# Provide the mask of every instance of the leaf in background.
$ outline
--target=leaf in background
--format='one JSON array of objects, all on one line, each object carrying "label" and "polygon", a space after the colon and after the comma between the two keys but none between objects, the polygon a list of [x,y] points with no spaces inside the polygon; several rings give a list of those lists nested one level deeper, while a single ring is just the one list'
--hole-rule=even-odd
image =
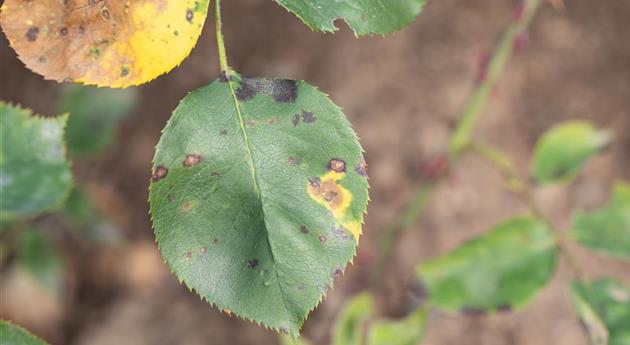
[{"label": "leaf in background", "polygon": [[46,345],[46,342],[38,338],[23,328],[14,324],[4,320],[0,320],[0,339],[2,345]]},{"label": "leaf in background", "polygon": [[130,113],[138,101],[137,89],[128,89],[122,90],[91,87],[75,85],[68,85],[64,92],[58,108],[58,113],[70,113],[66,133],[66,139],[69,152],[74,155],[83,155],[97,152],[107,147],[112,141],[116,124]]},{"label": "leaf in background", "polygon": [[335,322],[332,345],[358,345],[363,344],[364,330],[367,325],[367,323],[374,313],[373,298],[371,294],[367,293],[361,293],[353,298],[345,304]]},{"label": "leaf in background", "polygon": [[83,188],[75,187],[70,194],[65,204],[63,211],[64,218],[69,221],[71,230],[75,231],[82,239],[87,239],[98,243],[115,244],[121,242],[123,239],[119,232],[118,228],[99,213],[87,192]]},{"label": "leaf in background", "polygon": [[397,0],[393,1],[371,0],[349,0],[343,1],[329,0],[306,1],[302,0],[275,0],[281,5],[298,16],[310,29],[328,32],[333,32],[338,29],[334,24],[335,20],[344,19],[357,35],[378,34],[382,35],[396,31],[410,24],[420,12],[425,4],[426,0]]},{"label": "leaf in background", "polygon": [[571,284],[572,295],[576,312],[584,324],[586,330],[593,345],[625,345],[630,344],[630,288],[614,278],[604,278],[590,283],[583,283],[576,281]]},{"label": "leaf in background", "polygon": [[368,199],[366,167],[356,135],[340,109],[322,92],[302,81],[246,78],[233,74],[194,91],[182,100],[165,129],[156,149],[150,195],[151,212],[157,240],[164,259],[174,273],[210,303],[270,328],[296,335],[308,313],[320,302],[324,294],[355,254]]},{"label": "leaf in background", "polygon": [[420,308],[404,318],[399,320],[377,320],[372,323],[369,328],[367,338],[368,338],[367,345],[417,345],[423,338],[425,333],[427,314],[426,309]]},{"label": "leaf in background", "polygon": [[486,233],[464,244],[447,254],[420,264],[417,270],[418,275],[428,292],[430,302],[434,305],[447,310],[475,313],[496,310],[516,309],[526,304],[550,279],[556,266],[556,253],[554,239],[550,229],[541,221],[534,218],[523,217],[509,219],[491,229]]},{"label": "leaf in background", "polygon": [[611,200],[608,205],[592,212],[578,212],[573,216],[572,235],[582,244],[596,250],[612,255],[625,258],[630,258],[630,184],[620,181],[614,184]]},{"label": "leaf in background", "polygon": [[280,344],[283,345],[310,345],[311,343],[306,339],[302,337],[301,337],[294,339],[294,338],[290,336],[285,334],[281,334],[280,337]]},{"label": "leaf in background", "polygon": [[1,8],[0,23],[11,45],[28,68],[48,79],[111,87],[124,87],[145,83],[169,71],[181,63],[194,47],[201,32],[207,13],[209,0],[152,0],[134,1],[40,0],[36,1],[6,0]]},{"label": "leaf in background", "polygon": [[605,147],[611,140],[611,135],[608,131],[598,130],[589,123],[582,121],[572,121],[559,124],[548,131],[539,139],[535,148],[533,160],[533,171],[536,179],[542,184],[571,180],[583,167],[586,163],[589,157],[597,153]]},{"label": "leaf in background", "polygon": [[19,265],[28,272],[46,288],[56,293],[61,291],[63,283],[63,265],[60,257],[55,248],[50,245],[47,238],[39,230],[30,229],[20,233],[17,239],[17,253]]},{"label": "leaf in background", "polygon": [[31,115],[30,111],[0,101],[0,136],[1,140],[0,157],[0,192],[2,196],[0,211],[0,218],[4,222],[19,218],[34,216],[60,206],[70,190],[72,184],[69,164],[65,158],[65,149],[63,139],[63,134],[67,119],[66,115],[53,118],[43,118]]}]

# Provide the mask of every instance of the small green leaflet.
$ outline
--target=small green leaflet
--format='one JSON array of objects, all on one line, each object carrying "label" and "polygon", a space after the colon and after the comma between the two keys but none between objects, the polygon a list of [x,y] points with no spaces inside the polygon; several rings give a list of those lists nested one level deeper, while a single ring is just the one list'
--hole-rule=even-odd
[{"label": "small green leaflet", "polygon": [[335,326],[332,343],[334,345],[356,345],[363,344],[364,330],[368,322],[374,313],[373,298],[371,294],[367,293],[362,293],[349,300],[341,311],[336,321]]},{"label": "small green leaflet", "polygon": [[179,105],[166,127],[156,149],[150,195],[151,213],[158,245],[168,266],[184,283],[213,305],[273,329],[296,335],[309,312],[320,302],[324,294],[355,254],[368,199],[367,168],[356,135],[340,109],[322,92],[302,81],[248,78],[232,73],[188,94]]},{"label": "small green leaflet", "polygon": [[586,163],[589,157],[597,153],[607,145],[611,139],[611,135],[608,131],[598,130],[589,123],[584,121],[569,121],[558,125],[546,132],[539,140],[535,148],[533,160],[533,170],[535,178],[542,184],[566,181],[571,180],[583,167]]},{"label": "small green leaflet", "polygon": [[21,327],[4,320],[0,320],[0,340],[2,345],[46,345],[47,343],[40,339]]},{"label": "small green leaflet", "polygon": [[69,152],[74,155],[84,155],[97,152],[105,148],[111,143],[114,136],[115,125],[122,119],[127,116],[136,104],[138,99],[137,90],[133,88],[123,89],[113,89],[74,85],[69,85],[64,88],[63,95],[58,107],[58,113],[70,113],[66,131],[66,139]]},{"label": "small green leaflet", "polygon": [[542,221],[528,217],[508,219],[486,233],[464,244],[447,254],[419,265],[417,272],[420,280],[427,292],[431,304],[446,310],[475,313],[516,309],[526,304],[549,280],[554,272],[557,260],[554,239],[550,230]]},{"label": "small green leaflet", "polygon": [[578,212],[573,216],[572,234],[579,242],[588,247],[612,255],[624,258],[630,259],[630,184],[618,180],[614,185],[611,199],[608,205],[592,212]]},{"label": "small green leaflet", "polygon": [[571,286],[571,290],[575,308],[580,319],[583,323],[592,345],[626,345],[630,344],[630,299],[630,288],[614,278],[603,278],[591,283],[585,283],[574,281]]},{"label": "small green leaflet", "polygon": [[42,233],[41,229],[29,229],[20,233],[17,240],[17,248],[18,264],[24,269],[32,275],[34,279],[41,283],[45,288],[54,293],[61,293],[63,285],[63,264],[60,256],[54,247],[50,245],[47,238]]},{"label": "small green leaflet", "polygon": [[425,308],[419,308],[404,317],[400,319],[383,319],[374,317],[374,299],[372,295],[368,293],[361,293],[349,300],[343,308],[336,321],[332,344],[337,345],[415,345],[423,338],[425,331],[427,314]]},{"label": "small green leaflet", "polygon": [[35,216],[43,212],[59,207],[69,192],[72,184],[69,164],[66,159],[63,138],[64,129],[67,119],[66,115],[53,118],[45,118],[34,116],[28,110],[0,102],[0,134],[1,138],[0,159],[0,192],[2,196],[0,211],[0,219],[4,222],[19,218]]},{"label": "small green leaflet", "polygon": [[275,0],[281,5],[298,16],[310,29],[328,32],[335,32],[337,28],[334,23],[337,19],[344,19],[358,36],[370,34],[379,34],[384,35],[401,29],[411,23],[420,12],[425,4],[426,0],[347,0],[343,1],[333,0]]}]

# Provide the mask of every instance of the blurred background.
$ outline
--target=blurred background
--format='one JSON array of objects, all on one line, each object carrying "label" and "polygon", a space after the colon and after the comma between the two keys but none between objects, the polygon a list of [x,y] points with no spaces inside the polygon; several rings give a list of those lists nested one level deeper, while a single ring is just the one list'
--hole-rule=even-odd
[{"label": "blurred background", "polygon": [[[278,344],[275,333],[234,317],[228,317],[199,299],[169,273],[156,248],[148,212],[148,187],[154,147],[171,112],[188,92],[209,82],[219,75],[212,20],[208,20],[199,44],[179,68],[142,87],[116,94],[113,102],[123,105],[115,114],[106,113],[76,126],[111,128],[94,151],[70,151],[75,179],[80,187],[62,212],[37,218],[32,224],[34,238],[20,239],[24,252],[33,251],[38,259],[30,266],[53,273],[45,280],[34,278],[25,267],[11,264],[19,260],[18,254],[2,249],[1,318],[14,320],[54,344]],[[414,24],[393,36],[356,39],[344,23],[336,34],[314,33],[271,0],[244,0],[224,2],[224,29],[230,65],[245,75],[303,79],[325,91],[348,115],[364,146],[370,171],[371,201],[357,258],[305,324],[304,335],[316,344],[328,344],[332,321],[350,295],[368,288],[381,233],[398,216],[423,180],[426,166],[445,153],[451,131],[479,74],[480,61],[493,48],[504,28],[510,23],[517,0],[430,1]],[[534,196],[559,229],[568,228],[572,208],[594,208],[607,200],[613,179],[630,179],[630,0],[567,0],[563,11],[545,4],[532,21],[527,44],[517,51],[492,96],[474,135],[499,146],[511,155],[525,178],[529,177],[531,152],[537,137],[553,125],[566,119],[585,119],[615,131],[615,142],[607,151],[590,162],[584,174],[572,185],[536,188]],[[465,156],[436,191],[419,220],[399,238],[377,294],[381,313],[394,316],[403,309],[404,295],[417,263],[444,253],[514,213],[527,211],[515,196],[504,190],[502,179],[484,161]],[[486,316],[432,313],[424,344],[530,344],[587,345],[587,341],[574,314],[565,281],[571,276],[563,261],[553,281],[523,311]],[[25,106],[49,117],[64,109],[70,91],[63,85],[43,79],[25,68],[0,34],[0,99]],[[578,264],[592,276],[613,273],[630,284],[630,265],[574,247]],[[80,106],[99,111],[99,102]],[[52,243],[59,251],[47,252],[45,243]],[[88,140],[78,132],[72,140]]]}]

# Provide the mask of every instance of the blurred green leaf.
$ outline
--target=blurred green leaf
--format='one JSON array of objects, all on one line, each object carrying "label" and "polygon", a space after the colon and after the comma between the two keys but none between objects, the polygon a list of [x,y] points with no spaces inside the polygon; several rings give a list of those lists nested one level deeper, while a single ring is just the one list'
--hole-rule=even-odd
[{"label": "blurred green leaf", "polygon": [[573,216],[572,234],[579,242],[590,248],[612,255],[625,258],[630,258],[630,184],[618,180],[614,185],[611,199],[608,205],[592,212],[578,212]]},{"label": "blurred green leaf", "polygon": [[424,336],[426,327],[427,312],[425,308],[420,308],[404,318],[399,320],[377,320],[372,323],[369,328],[367,338],[368,338],[367,345],[415,345],[419,343]]},{"label": "blurred green leaf", "polygon": [[138,91],[132,88],[124,89],[98,88],[87,86],[73,85],[68,85],[65,89],[58,108],[59,113],[70,113],[66,134],[69,152],[73,155],[84,155],[97,152],[107,147],[113,141],[116,125],[131,112],[138,101]]},{"label": "blurred green leaf", "polygon": [[396,31],[410,24],[425,6],[426,0],[400,0],[392,1],[370,0],[321,0],[314,2],[299,0],[275,0],[281,5],[291,12],[295,14],[311,29],[328,32],[336,32],[335,20],[344,19],[357,35],[378,34],[382,35]]},{"label": "blurred green leaf", "polygon": [[63,132],[67,119],[66,115],[53,118],[45,118],[34,116],[28,110],[0,102],[0,135],[1,139],[0,158],[0,193],[2,197],[0,201],[0,223],[5,223],[14,219],[35,216],[43,212],[52,210],[60,206],[70,190],[72,184],[69,164],[65,157],[65,149],[63,141]]},{"label": "blurred green leaf", "polygon": [[611,135],[608,131],[598,130],[589,123],[582,121],[572,121],[559,124],[548,131],[539,139],[534,151],[533,166],[534,177],[543,184],[570,180],[583,168],[589,157],[603,149],[611,140]]},{"label": "blurred green leaf", "polygon": [[0,320],[0,345],[46,345],[46,342],[38,338],[23,328],[14,324],[4,320]]},{"label": "blurred green leaf", "polygon": [[571,286],[572,295],[576,311],[583,324],[592,344],[595,345],[626,345],[630,344],[630,288],[614,278],[603,278],[591,283],[585,283],[574,281]]},{"label": "blurred green leaf", "polygon": [[335,326],[333,336],[333,345],[358,345],[363,343],[364,331],[367,322],[374,312],[372,295],[368,293],[361,293],[353,298],[345,304],[335,322]]},{"label": "blurred green leaf", "polygon": [[556,251],[553,235],[545,223],[534,218],[523,217],[509,219],[491,229],[486,233],[464,244],[447,254],[419,265],[417,269],[418,276],[428,293],[430,302],[434,305],[447,310],[476,313],[497,310],[505,310],[519,308],[528,302],[550,279],[556,266]]},{"label": "blurred green leaf", "polygon": [[88,193],[83,189],[79,187],[75,187],[70,194],[63,209],[63,214],[70,223],[71,230],[75,231],[81,238],[100,243],[114,244],[120,242],[122,238],[117,227],[101,215],[95,207],[93,202]]},{"label": "blurred green leaf", "polygon": [[33,229],[29,229],[20,233],[17,239],[17,248],[18,264],[28,272],[33,275],[35,279],[42,283],[43,286],[56,293],[61,291],[63,283],[63,263],[57,251],[48,241],[41,231]]},{"label": "blurred green leaf", "polygon": [[299,337],[295,339],[292,336],[284,334],[280,334],[280,341],[281,345],[310,345],[311,343],[306,339],[302,337]]}]

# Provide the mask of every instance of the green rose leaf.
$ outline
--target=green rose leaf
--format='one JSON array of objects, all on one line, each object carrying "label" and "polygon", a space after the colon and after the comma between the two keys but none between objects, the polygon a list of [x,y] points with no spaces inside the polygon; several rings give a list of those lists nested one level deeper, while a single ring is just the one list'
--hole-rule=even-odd
[{"label": "green rose leaf", "polygon": [[630,344],[630,301],[630,288],[614,278],[605,278],[589,283],[585,283],[574,281],[571,286],[572,296],[577,314],[585,327],[585,329],[593,345],[625,345]]},{"label": "green rose leaf", "polygon": [[363,343],[364,330],[369,320],[372,316],[374,311],[374,304],[372,295],[368,293],[361,293],[353,298],[345,304],[338,317],[335,323],[335,327],[334,331],[332,345],[358,345]]},{"label": "green rose leaf", "polygon": [[553,274],[556,264],[556,253],[553,235],[548,227],[541,221],[534,218],[524,217],[510,219],[496,226],[484,234],[464,244],[447,254],[419,265],[417,272],[421,282],[429,295],[430,304],[451,311],[459,310],[466,313],[474,313],[518,308],[526,304],[540,288],[546,284]]},{"label": "green rose leaf", "polygon": [[347,0],[343,1],[333,0],[318,0],[314,1],[294,0],[275,0],[281,5],[298,16],[310,29],[328,32],[333,32],[338,29],[333,22],[338,19],[344,19],[357,35],[378,34],[382,35],[396,31],[410,24],[420,12],[425,4],[426,0],[398,0],[392,1],[370,0]]},{"label": "green rose leaf", "polygon": [[377,320],[372,323],[368,331],[368,345],[416,345],[421,341],[425,334],[427,314],[426,309],[420,308],[404,318],[399,320]]},{"label": "green rose leaf", "polygon": [[67,116],[61,116],[54,118],[44,118],[32,116],[29,110],[24,109],[0,102],[0,132],[1,138],[0,159],[0,193],[2,197],[0,211],[0,219],[5,222],[18,218],[30,217],[59,207],[69,192],[72,184],[69,164],[65,157],[65,149],[63,141],[63,134]]},{"label": "green rose leaf", "polygon": [[18,264],[28,272],[47,289],[56,293],[61,292],[63,281],[63,264],[61,259],[55,248],[49,244],[48,239],[43,235],[41,231],[34,229],[30,229],[20,233],[17,243]]},{"label": "green rose leaf", "polygon": [[0,320],[0,339],[2,345],[46,345],[46,342],[38,338],[23,328],[4,320]]},{"label": "green rose leaf", "polygon": [[69,85],[65,89],[58,108],[60,113],[70,113],[66,133],[66,139],[69,151],[74,155],[83,155],[97,152],[105,148],[113,141],[115,125],[130,113],[137,102],[138,96],[136,89],[112,89],[75,85]]},{"label": "green rose leaf", "polygon": [[572,234],[579,242],[590,248],[612,255],[630,259],[630,184],[620,181],[613,186],[612,198],[607,206],[591,212],[578,212],[573,216]]},{"label": "green rose leaf", "polygon": [[611,141],[611,135],[608,131],[598,130],[589,123],[582,121],[571,121],[560,124],[554,127],[548,131],[539,139],[534,151],[533,164],[533,170],[535,178],[540,182],[544,184],[570,180],[583,168],[589,157],[597,153],[605,147]]},{"label": "green rose leaf", "polygon": [[357,138],[344,115],[322,92],[302,81],[248,78],[233,73],[189,94],[179,105],[166,127],[156,149],[150,194],[151,214],[159,247],[168,266],[182,281],[210,303],[270,328],[296,335],[307,315],[321,300],[325,292],[342,273],[345,266],[354,256],[368,199],[366,167]]}]

